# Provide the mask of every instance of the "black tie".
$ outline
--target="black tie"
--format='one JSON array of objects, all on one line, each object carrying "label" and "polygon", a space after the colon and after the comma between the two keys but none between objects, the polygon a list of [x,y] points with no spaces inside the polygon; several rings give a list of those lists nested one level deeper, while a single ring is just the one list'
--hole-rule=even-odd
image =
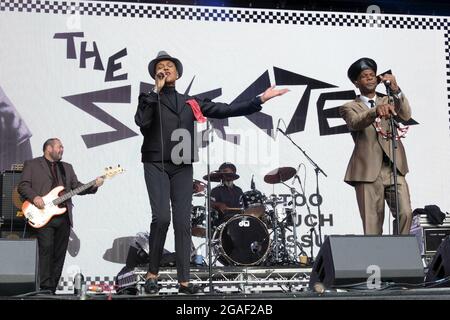
[{"label": "black tie", "polygon": [[52,188],[58,186],[58,177],[57,173],[56,162],[51,162],[51,172],[53,180],[52,183]]},{"label": "black tie", "polygon": [[370,107],[373,108],[375,106],[375,102],[376,101],[372,100],[367,101],[370,103]]}]

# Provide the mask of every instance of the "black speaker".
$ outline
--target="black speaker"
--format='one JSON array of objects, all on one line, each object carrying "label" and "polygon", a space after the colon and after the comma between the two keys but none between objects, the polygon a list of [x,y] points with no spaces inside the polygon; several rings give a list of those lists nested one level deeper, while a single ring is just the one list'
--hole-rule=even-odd
[{"label": "black speaker", "polygon": [[[426,277],[426,282],[430,282],[440,280],[450,276],[450,236],[447,236],[442,242],[439,246],[436,253],[428,267],[428,271]],[[441,284],[437,284],[436,287],[449,287],[450,283],[448,281]]]},{"label": "black speaker", "polygon": [[348,235],[346,236],[328,236],[325,240],[315,260],[310,278],[309,287],[312,289],[317,282],[321,282],[325,287],[329,287],[361,283],[365,283],[372,274],[373,266],[377,266],[380,273],[380,281],[385,282],[408,283],[422,283],[424,280],[424,269],[419,250],[418,243],[415,236],[362,236]]},{"label": "black speaker", "polygon": [[25,222],[21,208],[23,202],[18,194],[17,187],[21,179],[21,171],[6,171],[0,174],[0,193],[1,197],[0,202],[0,231],[6,231],[10,232],[15,231],[19,232],[24,230]]},{"label": "black speaker", "polygon": [[38,248],[36,239],[8,240],[4,239],[0,239],[0,296],[9,296],[23,294],[40,290],[39,289],[38,270]]}]

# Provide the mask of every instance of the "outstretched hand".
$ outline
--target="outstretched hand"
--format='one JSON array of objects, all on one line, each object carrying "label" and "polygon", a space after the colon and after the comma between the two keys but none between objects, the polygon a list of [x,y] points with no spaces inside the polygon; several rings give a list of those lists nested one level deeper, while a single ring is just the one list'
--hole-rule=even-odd
[{"label": "outstretched hand", "polygon": [[265,90],[265,91],[261,97],[262,104],[269,100],[273,98],[273,97],[280,96],[291,90],[287,89],[275,89],[275,86],[277,85],[274,85]]}]

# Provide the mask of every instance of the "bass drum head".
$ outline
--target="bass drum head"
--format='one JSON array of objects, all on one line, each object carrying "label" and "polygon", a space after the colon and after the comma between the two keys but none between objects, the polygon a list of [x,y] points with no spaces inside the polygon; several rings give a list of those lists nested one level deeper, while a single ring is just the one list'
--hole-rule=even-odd
[{"label": "bass drum head", "polygon": [[218,260],[225,265],[242,265],[246,266],[257,265],[263,262],[269,250],[270,244],[269,234],[267,228],[262,221],[252,216],[243,214],[235,216],[219,227],[216,232],[215,238],[219,243],[218,247],[219,251],[219,255]]}]

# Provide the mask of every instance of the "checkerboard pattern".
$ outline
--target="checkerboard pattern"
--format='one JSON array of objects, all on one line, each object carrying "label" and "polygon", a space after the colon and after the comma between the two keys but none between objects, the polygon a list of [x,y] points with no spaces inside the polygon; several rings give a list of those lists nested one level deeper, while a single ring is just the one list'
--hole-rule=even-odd
[{"label": "checkerboard pattern", "polygon": [[[103,277],[97,276],[91,277],[93,276],[87,276],[85,279],[86,289],[87,287],[96,285],[98,286],[103,285],[107,285],[111,288],[115,288],[115,278],[116,277],[112,278],[108,276]],[[73,293],[74,291],[74,281],[73,277],[61,277],[57,288],[57,292],[59,293],[66,294]]]},{"label": "checkerboard pattern", "polygon": [[93,2],[85,1],[79,2],[39,0],[1,0],[0,5],[0,11],[10,11],[59,14],[76,14],[94,16],[110,16],[164,19],[205,21],[237,22],[246,23],[284,24],[326,26],[365,27],[380,27],[385,28],[447,30],[449,21],[447,17],[382,15],[353,13],[296,11],[236,8],[224,8],[153,4]]}]

